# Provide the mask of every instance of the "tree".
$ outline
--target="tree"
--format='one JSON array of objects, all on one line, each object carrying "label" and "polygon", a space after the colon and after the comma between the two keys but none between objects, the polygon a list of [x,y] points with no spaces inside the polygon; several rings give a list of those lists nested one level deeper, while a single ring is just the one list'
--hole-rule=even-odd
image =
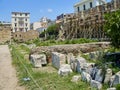
[{"label": "tree", "polygon": [[47,39],[55,39],[55,37],[57,37],[59,32],[58,31],[58,25],[56,24],[52,24],[54,25],[49,26],[45,31],[40,34],[40,37],[45,37],[45,33],[47,35]]},{"label": "tree", "polygon": [[58,34],[58,25],[56,24],[52,24],[54,25],[49,26],[46,31],[49,35],[53,35],[57,36]]},{"label": "tree", "polygon": [[105,22],[104,29],[106,33],[108,36],[108,38],[109,36],[111,40],[111,44],[116,48],[119,48],[120,46],[120,10],[106,14],[105,15]]}]

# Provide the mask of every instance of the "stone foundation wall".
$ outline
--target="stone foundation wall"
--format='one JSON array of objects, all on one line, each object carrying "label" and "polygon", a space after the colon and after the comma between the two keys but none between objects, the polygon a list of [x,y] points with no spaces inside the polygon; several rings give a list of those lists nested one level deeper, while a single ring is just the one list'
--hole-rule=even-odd
[{"label": "stone foundation wall", "polygon": [[0,27],[0,44],[7,43],[5,42],[10,42],[11,36],[11,28],[5,27],[7,28],[3,27]]},{"label": "stone foundation wall", "polygon": [[39,38],[39,32],[35,30],[30,30],[26,32],[20,32],[20,31],[13,33],[13,38],[18,41],[21,42],[23,42],[34,39]]},{"label": "stone foundation wall", "polygon": [[50,52],[57,52],[65,54],[72,53],[74,54],[82,52],[82,53],[86,53],[96,51],[103,49],[104,49],[108,48],[110,43],[108,42],[97,42],[95,43],[78,44],[71,44],[67,45],[66,43],[66,45],[62,45],[48,46],[44,46],[38,47],[34,49],[33,49],[31,53],[40,53],[44,52],[50,54],[52,53]]}]

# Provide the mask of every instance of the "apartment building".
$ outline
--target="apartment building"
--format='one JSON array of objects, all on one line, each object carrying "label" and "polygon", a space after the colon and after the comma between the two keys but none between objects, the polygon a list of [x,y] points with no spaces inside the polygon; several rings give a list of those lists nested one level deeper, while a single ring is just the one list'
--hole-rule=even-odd
[{"label": "apartment building", "polygon": [[70,14],[66,13],[67,14],[64,13],[62,14],[58,16],[57,15],[56,22],[57,23],[61,23],[62,22],[66,23],[66,18],[68,18],[74,15],[74,13],[68,13]]},{"label": "apartment building", "polygon": [[45,30],[51,25],[55,24],[55,22],[51,20],[46,17],[43,17],[39,20],[41,21],[35,22],[30,26],[33,27],[33,30],[38,30],[36,31],[43,32]]},{"label": "apartment building", "polygon": [[75,4],[74,7],[75,12],[79,12],[82,11],[95,7],[106,3],[106,0],[81,0],[81,1]]},{"label": "apartment building", "polygon": [[33,25],[33,30],[36,30],[42,27],[41,22],[34,22]]},{"label": "apartment building", "polygon": [[30,30],[30,13],[24,12],[12,12],[12,21],[11,19],[12,27],[12,31],[15,32],[19,31],[24,32],[28,32],[26,31]]}]

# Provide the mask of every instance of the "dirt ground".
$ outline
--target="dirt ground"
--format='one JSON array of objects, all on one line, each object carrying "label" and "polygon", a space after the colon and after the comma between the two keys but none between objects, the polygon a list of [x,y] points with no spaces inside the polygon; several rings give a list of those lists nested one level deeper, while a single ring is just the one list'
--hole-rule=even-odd
[{"label": "dirt ground", "polygon": [[12,65],[12,61],[9,49],[7,45],[0,45],[0,90],[25,90],[25,88],[18,85],[18,80],[16,76],[16,71],[14,67]]}]

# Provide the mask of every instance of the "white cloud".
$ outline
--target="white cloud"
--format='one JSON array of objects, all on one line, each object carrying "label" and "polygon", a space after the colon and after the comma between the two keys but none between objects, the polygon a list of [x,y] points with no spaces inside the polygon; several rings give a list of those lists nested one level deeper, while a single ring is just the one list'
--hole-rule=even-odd
[{"label": "white cloud", "polygon": [[53,10],[49,8],[49,9],[46,10],[50,13],[54,11]]}]

